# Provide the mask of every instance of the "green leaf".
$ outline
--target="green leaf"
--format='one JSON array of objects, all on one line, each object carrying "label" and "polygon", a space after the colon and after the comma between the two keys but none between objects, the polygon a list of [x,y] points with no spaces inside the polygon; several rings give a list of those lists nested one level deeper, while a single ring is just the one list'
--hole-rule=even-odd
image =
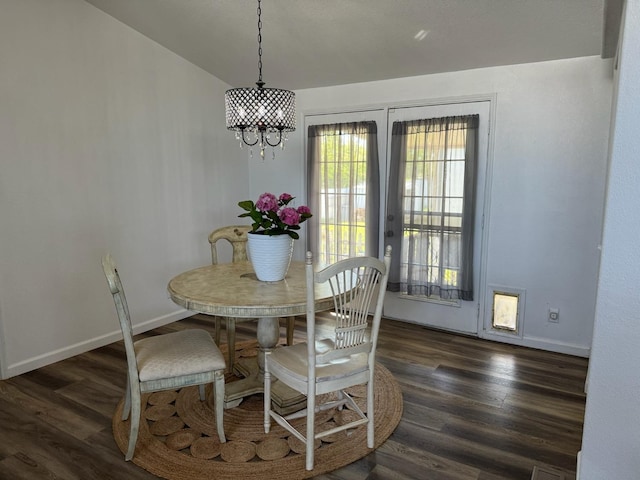
[{"label": "green leaf", "polygon": [[250,200],[245,200],[247,201],[242,201],[238,203],[238,207],[239,206],[243,209],[250,212],[251,211],[255,209],[255,207],[254,202]]},{"label": "green leaf", "polygon": [[262,216],[259,211],[254,210],[250,212],[249,213],[250,218],[251,217],[254,222],[258,223],[262,223]]}]

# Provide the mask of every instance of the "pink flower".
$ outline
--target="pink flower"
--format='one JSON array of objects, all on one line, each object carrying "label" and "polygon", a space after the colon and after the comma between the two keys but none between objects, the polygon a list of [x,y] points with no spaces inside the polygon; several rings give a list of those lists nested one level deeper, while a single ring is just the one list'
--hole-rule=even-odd
[{"label": "pink flower", "polygon": [[263,193],[258,199],[256,203],[256,209],[263,212],[272,211],[277,211],[278,207],[278,201],[274,194],[268,193]]},{"label": "pink flower", "polygon": [[251,232],[262,235],[287,235],[294,239],[298,239],[299,235],[297,231],[300,230],[300,224],[304,222],[312,216],[310,209],[306,206],[301,206],[296,208],[287,206],[296,198],[286,192],[281,194],[277,197],[271,193],[263,193],[255,203],[251,200],[240,201],[238,204],[244,211],[239,217],[248,217],[252,221]]},{"label": "pink flower", "polygon": [[290,226],[298,225],[300,222],[300,216],[296,209],[292,207],[285,207],[278,212],[278,216],[283,223]]}]

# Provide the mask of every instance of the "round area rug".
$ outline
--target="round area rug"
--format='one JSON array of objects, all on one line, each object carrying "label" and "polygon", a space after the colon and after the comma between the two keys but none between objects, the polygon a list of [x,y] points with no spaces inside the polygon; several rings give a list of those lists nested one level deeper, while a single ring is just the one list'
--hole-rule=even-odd
[{"label": "round area rug", "polygon": [[[304,479],[335,470],[359,459],[374,451],[366,446],[366,425],[323,438],[316,442],[314,470],[305,471],[305,445],[273,421],[269,435],[264,433],[263,420],[263,398],[261,394],[248,397],[237,407],[224,411],[224,426],[227,442],[222,444],[218,440],[213,410],[211,406],[212,386],[207,385],[207,401],[201,403],[197,387],[187,387],[177,391],[168,391],[142,395],[143,410],[136,450],[132,462],[159,477],[171,480],[230,479]],[[399,423],[402,413],[402,394],[398,384],[387,369],[376,363],[375,382],[375,448],[379,447],[391,434]],[[316,414],[316,431],[323,431],[348,421],[354,413],[346,408],[341,411],[334,409]],[[130,422],[121,420],[123,404],[121,400],[114,414],[112,423],[115,440],[123,455],[127,448]],[[256,342],[245,342],[237,345],[236,358],[256,355]],[[366,407],[363,385],[347,390],[364,411]],[[227,382],[235,380],[234,375],[227,375]],[[306,422],[304,418],[295,421]]]}]

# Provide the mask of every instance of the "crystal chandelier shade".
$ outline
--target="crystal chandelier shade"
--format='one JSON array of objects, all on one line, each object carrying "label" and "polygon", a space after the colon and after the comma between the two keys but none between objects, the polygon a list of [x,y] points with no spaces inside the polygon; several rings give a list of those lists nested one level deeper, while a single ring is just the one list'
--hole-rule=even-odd
[{"label": "crystal chandelier shade", "polygon": [[259,74],[256,88],[235,88],[225,91],[226,128],[236,132],[236,137],[243,143],[249,146],[259,145],[261,157],[264,157],[264,149],[268,146],[275,147],[279,145],[284,148],[287,132],[295,131],[295,94],[291,91],[274,88],[265,88],[262,79],[262,41],[261,0],[258,0],[258,66]]},{"label": "crystal chandelier shade", "polygon": [[228,90],[225,94],[226,122],[227,129],[238,132],[245,144],[252,146],[259,142],[273,147],[278,145],[287,133],[295,130],[295,94],[290,91],[273,88],[257,87],[259,88],[237,88]]}]

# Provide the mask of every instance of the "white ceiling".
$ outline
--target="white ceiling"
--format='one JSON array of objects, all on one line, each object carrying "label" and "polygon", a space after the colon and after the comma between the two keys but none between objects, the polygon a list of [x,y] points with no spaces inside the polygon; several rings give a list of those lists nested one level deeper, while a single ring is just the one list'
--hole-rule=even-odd
[{"label": "white ceiling", "polygon": [[[602,54],[606,5],[619,3],[623,0],[262,0],[263,78],[269,88],[299,89],[411,76],[492,66]],[[257,0],[85,0],[100,9],[214,75],[233,87],[252,86],[257,80]]]}]

